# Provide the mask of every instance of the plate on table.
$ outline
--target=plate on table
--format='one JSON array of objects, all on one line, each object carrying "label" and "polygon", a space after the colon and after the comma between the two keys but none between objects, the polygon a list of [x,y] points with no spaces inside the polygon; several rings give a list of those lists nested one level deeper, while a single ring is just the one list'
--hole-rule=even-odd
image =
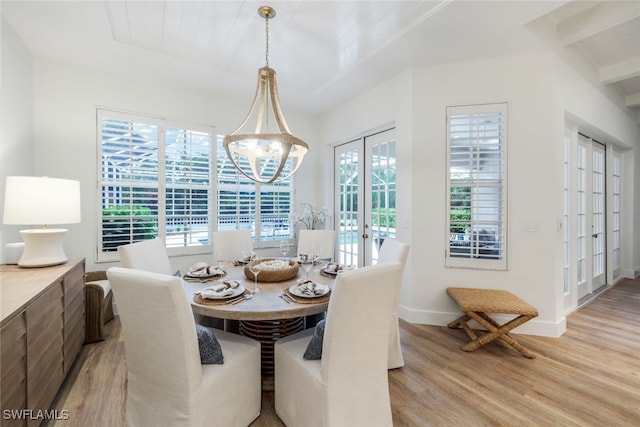
[{"label": "plate on table", "polygon": [[316,294],[310,294],[302,291],[299,287],[301,285],[294,285],[289,288],[289,292],[294,295],[299,297],[306,298],[318,298],[327,295],[331,290],[329,286],[325,285],[317,285],[322,288],[320,293]]},{"label": "plate on table", "polygon": [[209,278],[219,276],[224,276],[225,272],[217,269],[213,269],[209,272],[208,272],[204,270],[191,272],[187,272],[185,275],[190,278],[200,278],[198,279]]},{"label": "plate on table", "polygon": [[226,295],[213,295],[209,296],[206,298],[202,297],[202,296],[201,292],[200,295],[204,300],[208,299],[221,300],[233,298],[243,294],[245,292],[245,288],[241,285],[234,289],[233,288],[233,293]]},{"label": "plate on table", "polygon": [[336,269],[336,264],[328,264],[328,266],[321,271],[329,275],[335,276],[342,272],[350,270],[354,268],[350,266],[337,266],[338,268]]}]

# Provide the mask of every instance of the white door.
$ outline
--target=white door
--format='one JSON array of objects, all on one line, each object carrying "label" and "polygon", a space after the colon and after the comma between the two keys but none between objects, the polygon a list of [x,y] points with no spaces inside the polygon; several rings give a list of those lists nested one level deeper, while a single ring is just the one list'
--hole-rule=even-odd
[{"label": "white door", "polygon": [[606,284],[606,168],[605,146],[580,134],[578,139],[576,163],[577,169],[577,183],[576,187],[577,195],[576,215],[577,261],[577,296],[579,300]]},{"label": "white door", "polygon": [[395,129],[389,129],[336,147],[334,156],[335,174],[335,228],[339,234],[338,263],[362,266],[375,263],[380,246],[387,237],[395,238],[396,220],[396,152]]},{"label": "white door", "polygon": [[592,291],[596,290],[606,283],[606,235],[605,182],[605,146],[595,141],[592,144],[592,215],[591,233],[592,243],[592,255],[593,259],[592,270]]}]

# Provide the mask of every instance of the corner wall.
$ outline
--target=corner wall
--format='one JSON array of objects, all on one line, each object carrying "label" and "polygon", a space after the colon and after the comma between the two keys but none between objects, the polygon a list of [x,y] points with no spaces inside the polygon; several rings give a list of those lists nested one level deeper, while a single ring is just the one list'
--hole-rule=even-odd
[{"label": "corner wall", "polygon": [[[25,175],[33,175],[33,119],[34,103],[33,80],[34,71],[33,60],[31,53],[9,24],[2,18],[0,22],[0,50],[1,54],[0,101],[0,199],[0,224],[3,216],[4,206],[3,206],[6,176]],[[5,252],[7,243],[23,241],[18,231],[23,227],[16,225],[0,225],[0,263],[4,263]]]}]

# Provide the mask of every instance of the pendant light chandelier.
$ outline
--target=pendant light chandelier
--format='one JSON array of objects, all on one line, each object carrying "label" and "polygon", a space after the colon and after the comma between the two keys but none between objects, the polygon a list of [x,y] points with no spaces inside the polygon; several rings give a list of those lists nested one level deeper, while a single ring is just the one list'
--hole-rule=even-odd
[{"label": "pendant light chandelier", "polygon": [[[308,151],[308,146],[305,142],[291,134],[285,119],[279,100],[275,72],[269,65],[268,59],[269,51],[269,20],[275,17],[276,13],[274,9],[268,6],[263,6],[258,9],[258,14],[265,19],[265,52],[266,66],[258,69],[258,82],[256,92],[248,114],[238,128],[230,134],[224,137],[223,142],[227,155],[239,172],[255,182],[264,183],[270,183],[284,180],[296,172],[302,163],[304,156]],[[242,133],[242,130],[256,110],[256,124],[254,133]],[[279,133],[269,133],[269,127],[270,114],[275,120]]]}]

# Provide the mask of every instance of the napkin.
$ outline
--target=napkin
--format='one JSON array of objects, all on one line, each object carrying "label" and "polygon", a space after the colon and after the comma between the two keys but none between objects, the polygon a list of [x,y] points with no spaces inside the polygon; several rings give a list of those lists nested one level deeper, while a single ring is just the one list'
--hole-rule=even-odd
[{"label": "napkin", "polygon": [[223,275],[224,271],[205,263],[196,263],[190,267],[189,272],[189,276],[200,277],[208,277],[218,275]]},{"label": "napkin", "polygon": [[325,270],[332,272],[338,273],[349,270],[353,269],[353,266],[341,265],[333,263],[329,263],[326,267]]},{"label": "napkin", "polygon": [[304,281],[298,285],[298,290],[304,294],[311,296],[321,296],[327,293],[329,289],[329,286],[322,284],[318,284],[311,281]]},{"label": "napkin", "polygon": [[226,281],[220,284],[217,284],[200,290],[200,294],[202,298],[206,298],[215,299],[227,296],[233,295],[235,290],[239,285],[239,281],[233,280],[229,280],[231,281]]}]

